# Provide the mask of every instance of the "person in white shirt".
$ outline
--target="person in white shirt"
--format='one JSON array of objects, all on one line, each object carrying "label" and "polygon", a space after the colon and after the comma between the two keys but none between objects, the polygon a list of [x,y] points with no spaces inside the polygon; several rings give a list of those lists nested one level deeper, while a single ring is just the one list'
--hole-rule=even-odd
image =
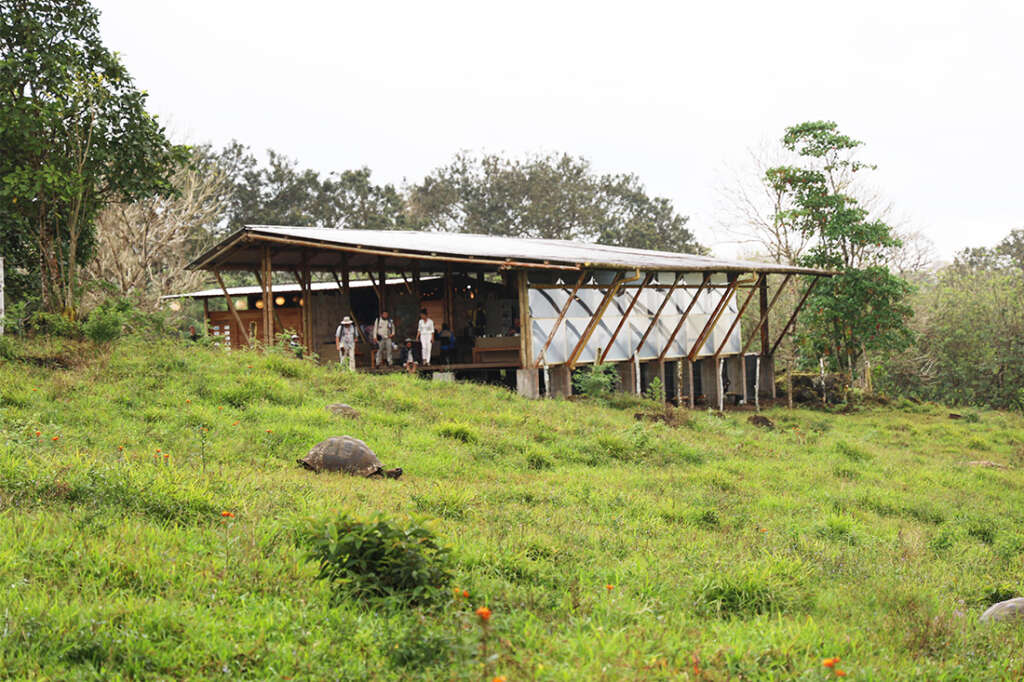
[{"label": "person in white shirt", "polygon": [[348,365],[350,370],[355,370],[355,339],[356,331],[352,318],[346,315],[341,321],[336,331],[336,346],[339,353],[339,360],[342,366]]},{"label": "person in white shirt", "polygon": [[423,365],[430,365],[433,338],[435,333],[435,327],[433,322],[428,316],[427,310],[424,307],[420,312],[420,318],[418,322],[418,336],[421,346],[421,356]]},{"label": "person in white shirt", "polygon": [[375,322],[373,328],[373,333],[378,345],[376,363],[379,368],[385,360],[388,366],[393,366],[393,338],[395,331],[394,322],[390,319],[388,311],[384,310],[380,315]]}]

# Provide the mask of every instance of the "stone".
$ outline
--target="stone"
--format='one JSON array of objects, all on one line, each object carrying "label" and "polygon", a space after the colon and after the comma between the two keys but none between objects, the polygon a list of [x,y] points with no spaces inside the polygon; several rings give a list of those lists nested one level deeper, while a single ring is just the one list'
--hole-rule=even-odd
[{"label": "stone", "polygon": [[1013,620],[1020,618],[1024,618],[1024,598],[1018,597],[994,604],[985,611],[980,618],[981,622]]},{"label": "stone", "polygon": [[336,403],[327,406],[327,409],[336,415],[352,419],[359,418],[360,414],[357,410],[348,404],[340,403]]},{"label": "stone", "polygon": [[774,430],[775,426],[772,420],[762,415],[754,414],[748,420],[748,422],[755,426],[765,428],[769,430]]}]

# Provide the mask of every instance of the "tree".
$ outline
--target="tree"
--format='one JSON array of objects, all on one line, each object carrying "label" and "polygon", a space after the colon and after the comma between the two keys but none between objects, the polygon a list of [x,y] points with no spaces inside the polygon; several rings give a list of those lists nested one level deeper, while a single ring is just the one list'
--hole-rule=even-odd
[{"label": "tree", "polygon": [[349,229],[403,229],[405,222],[405,204],[401,193],[392,185],[377,185],[371,181],[372,171],[368,168],[331,173],[324,177],[315,170],[299,168],[296,161],[269,149],[267,165],[262,165],[246,146],[234,141],[219,154],[219,162],[228,174],[231,186],[229,211],[226,228],[232,231],[249,224],[337,227]]},{"label": "tree", "polygon": [[12,253],[15,269],[37,273],[44,307],[75,317],[79,293],[79,268],[91,255],[96,214],[110,201],[127,201],[172,191],[170,175],[186,151],[171,145],[159,123],[145,111],[146,94],[138,90],[120,60],[100,43],[97,11],[85,2],[69,0],[0,0],[0,176],[0,202],[15,227],[5,234],[4,254]]},{"label": "tree", "polygon": [[808,238],[808,245],[798,261],[803,265],[833,270],[837,275],[819,283],[809,298],[801,321],[800,346],[813,357],[827,356],[834,367],[854,371],[858,361],[866,351],[906,348],[913,339],[907,323],[913,312],[905,300],[911,291],[910,285],[877,261],[878,254],[901,245],[891,226],[879,219],[872,219],[867,209],[845,191],[850,176],[873,167],[856,159],[855,151],[862,143],[839,132],[835,122],[807,122],[786,129],[782,144],[802,160],[802,164],[773,167],[766,171],[766,181],[786,198],[786,207],[777,212],[776,220],[790,225]]},{"label": "tree", "polygon": [[95,256],[85,270],[92,281],[104,285],[100,296],[110,291],[124,298],[133,298],[141,309],[155,309],[162,295],[179,292],[201,284],[206,274],[184,269],[190,261],[211,244],[227,210],[229,184],[225,170],[205,147],[195,147],[190,159],[177,168],[171,179],[175,192],[167,196],[155,196],[130,203],[117,203],[106,206],[97,217]]},{"label": "tree", "polygon": [[553,154],[519,160],[493,155],[473,156],[460,152],[450,163],[435,170],[420,183],[408,189],[410,223],[420,229],[486,234],[527,238],[565,239],[641,248],[700,253],[706,252],[686,227],[687,218],[677,214],[669,199],[649,197],[636,175],[597,175],[584,158]]}]

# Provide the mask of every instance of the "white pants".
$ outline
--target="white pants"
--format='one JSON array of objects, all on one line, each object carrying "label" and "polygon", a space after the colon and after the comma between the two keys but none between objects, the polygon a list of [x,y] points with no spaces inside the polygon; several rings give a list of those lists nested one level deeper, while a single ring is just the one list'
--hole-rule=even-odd
[{"label": "white pants", "polygon": [[422,363],[425,365],[429,365],[431,356],[433,336],[429,334],[420,335],[420,339],[422,354]]},{"label": "white pants", "polygon": [[339,349],[339,361],[343,366],[347,363],[350,370],[355,370],[355,345],[351,346],[341,345]]}]

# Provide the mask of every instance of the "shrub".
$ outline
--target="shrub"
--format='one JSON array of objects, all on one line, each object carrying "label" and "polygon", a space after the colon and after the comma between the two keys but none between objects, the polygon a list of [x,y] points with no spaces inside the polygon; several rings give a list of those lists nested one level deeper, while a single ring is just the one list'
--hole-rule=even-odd
[{"label": "shrub", "polygon": [[11,360],[16,360],[19,354],[14,342],[10,337],[4,336],[0,336],[0,359]]},{"label": "shrub", "polygon": [[66,338],[79,338],[81,334],[81,327],[77,322],[70,320],[59,314],[44,312],[36,312],[29,319],[28,325],[35,333]]},{"label": "shrub", "polygon": [[113,305],[101,305],[92,311],[81,329],[87,338],[97,343],[108,343],[120,337],[124,323],[124,317],[123,312]]},{"label": "shrub", "polygon": [[574,389],[579,394],[590,397],[599,398],[605,397],[613,391],[618,384],[618,375],[613,365],[595,363],[573,373],[572,378]]},{"label": "shrub", "polygon": [[310,522],[304,533],[304,541],[309,547],[308,558],[319,563],[318,579],[327,580],[333,591],[332,600],[336,603],[348,596],[363,601],[392,600],[412,605],[428,604],[437,601],[451,580],[449,549],[438,545],[430,531],[414,522],[401,527],[379,515],[367,521],[357,520],[343,513],[336,518]]}]

